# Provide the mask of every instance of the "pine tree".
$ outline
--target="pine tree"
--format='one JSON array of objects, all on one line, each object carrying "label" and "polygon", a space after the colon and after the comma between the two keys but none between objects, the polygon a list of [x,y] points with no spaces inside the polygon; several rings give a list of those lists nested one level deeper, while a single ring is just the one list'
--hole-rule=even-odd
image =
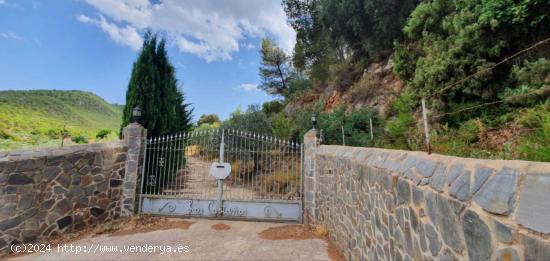
[{"label": "pine tree", "polygon": [[149,136],[158,136],[172,133],[189,131],[191,124],[191,112],[190,105],[185,103],[184,95],[178,87],[177,80],[175,76],[175,70],[168,59],[165,47],[165,40],[157,41],[157,36],[147,31],[141,52],[134,64],[126,95],[126,103],[123,114],[123,120],[122,127],[126,126],[133,121],[132,116],[132,111],[134,107],[139,106],[142,110],[142,115],[138,121],[141,124],[147,129]]},{"label": "pine tree", "polygon": [[271,39],[267,38],[262,40],[262,46],[260,51],[262,62],[260,69],[260,76],[262,80],[262,84],[258,87],[261,89],[272,95],[282,95],[284,96],[288,88],[287,85],[287,80],[289,72],[289,66],[288,64],[289,58],[281,48],[275,45]]}]

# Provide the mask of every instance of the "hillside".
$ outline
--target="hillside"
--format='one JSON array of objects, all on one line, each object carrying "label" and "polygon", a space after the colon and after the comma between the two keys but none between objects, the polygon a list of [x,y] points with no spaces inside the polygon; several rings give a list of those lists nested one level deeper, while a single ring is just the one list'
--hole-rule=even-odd
[{"label": "hillside", "polygon": [[427,1],[371,0],[323,0],[283,0],[283,6],[289,22],[296,32],[296,43],[292,52],[288,53],[270,39],[264,39],[260,50],[261,62],[259,69],[261,80],[259,89],[275,96],[275,100],[242,111],[236,110],[222,126],[243,126],[255,121],[255,128],[284,139],[300,140],[311,127],[311,119],[314,114],[324,144],[430,151],[435,153],[465,157],[541,161],[550,161],[550,26],[550,5],[544,1],[462,1],[440,0]]},{"label": "hillside", "polygon": [[93,93],[80,91],[36,90],[29,91],[0,91],[0,150],[40,146],[51,146],[59,143],[62,131],[65,127],[71,137],[83,136],[92,140],[100,129],[108,129],[118,134],[122,117],[122,106],[110,104]]}]

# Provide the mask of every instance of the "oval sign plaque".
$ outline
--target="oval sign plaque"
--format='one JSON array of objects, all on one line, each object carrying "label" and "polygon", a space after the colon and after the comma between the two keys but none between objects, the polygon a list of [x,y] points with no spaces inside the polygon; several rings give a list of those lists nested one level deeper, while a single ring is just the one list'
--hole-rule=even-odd
[{"label": "oval sign plaque", "polygon": [[231,171],[231,165],[228,163],[212,163],[212,164],[210,168],[210,174],[217,179],[224,179],[229,176],[229,175]]}]

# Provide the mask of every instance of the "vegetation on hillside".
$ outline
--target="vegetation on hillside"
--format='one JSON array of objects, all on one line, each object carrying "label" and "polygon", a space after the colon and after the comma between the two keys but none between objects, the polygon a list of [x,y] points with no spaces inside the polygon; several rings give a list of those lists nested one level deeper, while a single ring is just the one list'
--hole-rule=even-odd
[{"label": "vegetation on hillside", "polygon": [[[420,104],[422,97],[427,100],[431,140],[434,152],[469,157],[550,161],[550,21],[550,2],[537,0],[466,0],[462,1],[446,0],[284,0],[283,5],[290,23],[297,32],[296,44],[292,54],[278,54],[283,65],[289,62],[286,73],[277,77],[263,78],[262,89],[282,99],[264,104],[261,112],[258,105],[244,112],[236,111],[223,127],[259,118],[264,132],[284,138],[299,139],[311,127],[310,118],[312,113],[316,113],[325,143],[416,150],[425,150]],[[264,61],[259,74],[264,75],[266,64],[273,64],[265,50],[281,50],[274,42],[268,41],[268,48],[262,48],[261,55]],[[370,138],[370,119],[373,123],[374,140]],[[388,109],[380,108],[381,104],[389,104]],[[369,104],[360,100],[376,100]]]},{"label": "vegetation on hillside", "polygon": [[[53,147],[61,145],[61,137],[81,137],[91,141],[108,140],[117,138],[115,134],[105,132],[110,131],[117,132],[120,125],[122,114],[122,106],[109,104],[101,98],[89,92],[75,91],[34,90],[32,91],[0,91],[0,150],[40,147]],[[101,137],[95,137],[103,130]]]}]

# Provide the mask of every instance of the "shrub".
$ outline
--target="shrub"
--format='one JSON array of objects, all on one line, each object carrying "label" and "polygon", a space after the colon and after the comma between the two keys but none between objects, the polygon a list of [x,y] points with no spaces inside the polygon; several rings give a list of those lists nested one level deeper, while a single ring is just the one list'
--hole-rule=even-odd
[{"label": "shrub", "polygon": [[265,184],[268,192],[285,195],[289,197],[295,196],[299,193],[300,183],[300,172],[293,168],[289,170],[278,170],[271,174],[264,175],[260,178],[262,178],[262,184]]},{"label": "shrub", "polygon": [[413,136],[411,132],[414,132],[415,124],[415,119],[413,115],[413,110],[414,102],[411,94],[409,91],[405,91],[396,101],[394,105],[394,109],[396,113],[396,117],[388,123],[387,128],[388,134],[392,140],[398,148],[407,148],[412,149],[409,143],[409,138]]},{"label": "shrub", "polygon": [[112,131],[107,129],[103,129],[101,130],[97,133],[95,137],[98,139],[103,139],[107,137]]},{"label": "shrub", "polygon": [[88,143],[88,139],[86,137],[79,135],[75,136],[70,139],[75,143],[80,144],[84,144]]},{"label": "shrub", "polygon": [[9,139],[13,137],[13,135],[11,135],[8,131],[4,130],[0,130],[0,139]]},{"label": "shrub", "polygon": [[272,122],[273,130],[273,134],[277,137],[286,140],[290,138],[291,134],[291,126],[290,122],[287,118],[283,113],[279,113],[273,118]]},{"label": "shrub", "polygon": [[470,143],[474,142],[478,140],[481,132],[485,130],[484,125],[479,119],[473,119],[463,123],[458,130],[457,134],[460,139],[468,143]]}]

